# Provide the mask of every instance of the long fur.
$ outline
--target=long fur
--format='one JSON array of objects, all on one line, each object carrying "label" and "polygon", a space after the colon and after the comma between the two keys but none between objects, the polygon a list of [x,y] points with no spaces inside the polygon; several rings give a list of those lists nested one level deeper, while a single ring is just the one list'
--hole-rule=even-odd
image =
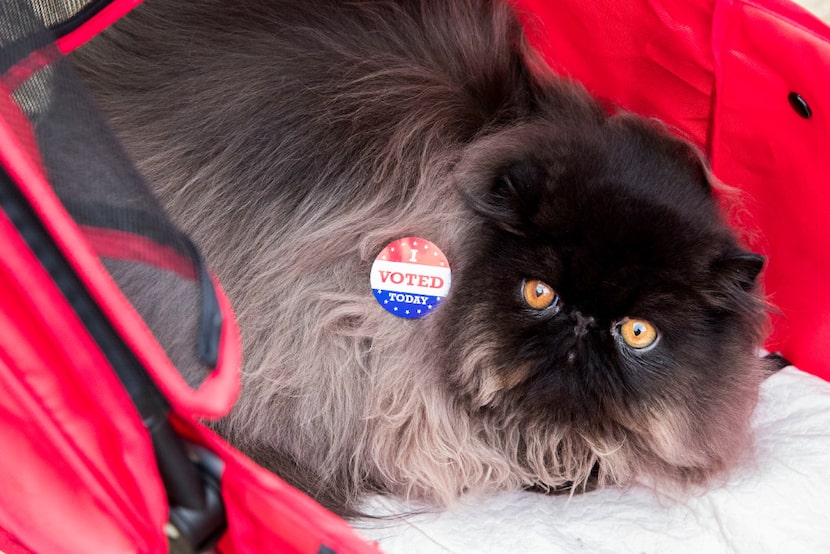
[{"label": "long fur", "polygon": [[[712,273],[710,261],[737,247],[703,184],[693,194],[673,189],[660,164],[684,167],[689,181],[706,179],[691,149],[662,130],[626,115],[608,116],[579,87],[546,74],[526,44],[514,10],[498,0],[306,2],[252,0],[187,2],[148,0],[135,13],[77,54],[75,61],[102,109],[177,223],[194,237],[229,294],[243,331],[244,361],[242,394],[231,415],[215,425],[233,444],[339,513],[347,513],[371,490],[447,506],[463,494],[530,487],[552,490],[630,483],[637,478],[701,484],[733,464],[749,444],[748,420],[757,395],[761,364],[752,354],[762,332],[763,307],[750,288]],[[535,357],[513,355],[497,304],[477,298],[480,278],[491,288],[501,286],[484,253],[511,257],[498,246],[533,239],[536,213],[505,209],[510,194],[493,186],[513,160],[531,157],[548,171],[581,145],[625,168],[638,158],[668,209],[685,202],[712,242],[688,268],[702,309],[688,308],[702,320],[717,312],[723,344],[706,355],[693,353],[711,343],[695,336],[677,347],[689,359],[717,367],[668,381],[665,368],[676,369],[671,361],[651,366],[656,385],[631,379],[579,391],[582,406],[552,390]],[[439,312],[417,321],[394,318],[377,305],[368,286],[371,261],[388,242],[405,236],[427,237],[445,252],[453,268],[453,290]],[[753,269],[732,272],[754,281]],[[607,162],[584,162],[587,172]]]}]

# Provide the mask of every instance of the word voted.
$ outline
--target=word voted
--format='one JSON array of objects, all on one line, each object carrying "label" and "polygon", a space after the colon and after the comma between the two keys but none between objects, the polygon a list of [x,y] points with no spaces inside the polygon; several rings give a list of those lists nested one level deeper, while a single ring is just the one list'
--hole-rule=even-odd
[{"label": "word voted", "polygon": [[411,273],[404,273],[396,271],[386,271],[382,270],[378,272],[382,283],[390,282],[394,284],[400,284],[405,283],[410,286],[415,286],[427,288],[439,289],[444,286],[444,281],[441,277]]}]

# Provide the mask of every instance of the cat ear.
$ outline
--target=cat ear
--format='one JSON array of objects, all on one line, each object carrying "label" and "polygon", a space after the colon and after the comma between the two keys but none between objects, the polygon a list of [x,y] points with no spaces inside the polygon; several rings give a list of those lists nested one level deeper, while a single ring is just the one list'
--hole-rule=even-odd
[{"label": "cat ear", "polygon": [[539,202],[548,176],[540,166],[528,161],[512,163],[499,173],[495,180],[480,195],[475,197],[468,193],[463,196],[469,208],[479,215],[491,221],[504,230],[520,236],[526,235],[533,229],[533,219],[539,208]]},{"label": "cat ear", "polygon": [[738,285],[743,291],[749,291],[753,289],[760,273],[764,266],[765,261],[763,257],[754,253],[737,249],[715,262],[713,269],[717,274],[719,278]]}]

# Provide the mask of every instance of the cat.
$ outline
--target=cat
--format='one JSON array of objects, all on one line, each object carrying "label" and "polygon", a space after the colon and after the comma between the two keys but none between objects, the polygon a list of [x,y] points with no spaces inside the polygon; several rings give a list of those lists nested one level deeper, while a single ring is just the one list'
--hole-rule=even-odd
[{"label": "cat", "polygon": [[[230,296],[241,328],[244,351],[242,394],[229,416],[213,424],[235,446],[339,514],[355,514],[368,493],[389,494],[439,507],[451,506],[461,495],[525,488],[550,492],[574,492],[641,481],[684,488],[710,483],[738,463],[752,444],[749,423],[767,363],[755,354],[765,331],[765,306],[756,282],[765,260],[743,248],[720,214],[713,178],[697,150],[655,121],[604,108],[579,85],[551,74],[528,45],[515,9],[500,0],[204,1],[150,0],[78,52],[72,60],[125,146],[178,225],[192,235]],[[372,263],[385,246],[404,237],[425,237],[445,253],[452,272],[448,296],[420,320],[395,317],[377,303],[369,283]]]}]

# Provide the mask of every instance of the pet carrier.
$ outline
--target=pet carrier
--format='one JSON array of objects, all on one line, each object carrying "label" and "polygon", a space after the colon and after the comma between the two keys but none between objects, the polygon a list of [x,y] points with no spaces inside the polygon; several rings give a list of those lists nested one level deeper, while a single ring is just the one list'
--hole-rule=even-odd
[{"label": "pet carrier", "polygon": [[627,2],[616,0],[549,2],[545,0],[521,0],[517,3],[531,15],[526,18],[532,42],[556,71],[580,81],[596,96],[640,114],[659,118],[706,151],[716,178],[742,192],[730,218],[750,247],[768,258],[762,281],[772,307],[772,331],[766,348],[780,352],[802,370],[830,380],[830,289],[826,284],[830,261],[830,230],[825,222],[830,210],[830,191],[827,187],[828,165],[824,153],[830,130],[830,116],[825,105],[830,76],[830,32],[825,24],[804,9],[786,0],[667,0]]},{"label": "pet carrier", "polygon": [[[197,248],[168,221],[61,57],[137,3],[132,2],[7,0],[0,8],[0,242],[3,251],[0,260],[0,438],[3,482],[0,505],[0,552],[157,552],[201,550],[217,542],[221,552],[368,552],[376,549],[356,536],[346,523],[237,453],[197,421],[226,414],[238,392],[240,347],[237,329],[225,297],[203,265]],[[170,335],[148,327],[140,315],[162,310],[199,317],[178,317],[176,340],[159,343],[154,337]],[[197,364],[211,371],[201,383],[185,382],[175,367]]]},{"label": "pet carrier", "polygon": [[[0,552],[162,552],[169,548],[199,550],[213,546],[222,552],[371,552],[377,547],[359,539],[345,523],[234,450],[199,422],[228,412],[238,390],[239,342],[229,303],[201,260],[197,248],[167,220],[62,58],[136,5],[140,0],[5,0],[0,7],[0,387],[0,465],[3,477],[0,507]],[[823,281],[830,270],[830,234],[824,220],[830,209],[822,152],[830,126],[824,91],[830,88],[830,33],[809,14],[781,0],[613,0],[577,1],[516,0],[533,43],[557,72],[581,81],[593,93],[623,108],[662,119],[708,153],[716,176],[741,191],[741,210],[730,215],[751,246],[768,257],[764,286],[775,309],[768,349],[780,351],[804,370],[830,378],[830,290]],[[180,321],[177,341],[158,341],[170,333],[148,327],[143,317],[155,310],[200,314]],[[185,382],[176,366],[200,364],[211,371],[202,382]]]}]

